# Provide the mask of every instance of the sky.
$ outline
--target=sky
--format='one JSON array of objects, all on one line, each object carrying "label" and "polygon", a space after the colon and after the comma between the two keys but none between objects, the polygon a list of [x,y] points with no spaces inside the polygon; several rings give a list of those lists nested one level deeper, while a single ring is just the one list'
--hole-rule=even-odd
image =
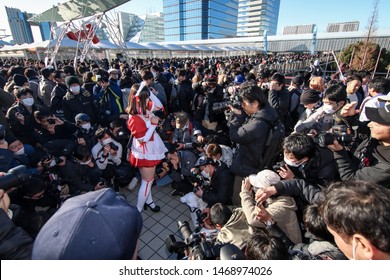
[{"label": "sky", "polygon": [[[325,32],[328,23],[338,22],[359,21],[360,23],[359,29],[364,30],[367,26],[373,10],[374,0],[327,0],[323,1],[303,0],[281,0],[277,33],[281,34],[284,26],[294,25],[317,24],[318,32]],[[41,13],[55,5],[67,1],[61,0],[0,0],[0,37],[3,33],[2,29],[7,29],[6,33],[10,34],[9,27],[5,10],[5,6],[15,8],[32,13]],[[163,11],[163,0],[133,0],[118,7],[113,11],[122,11],[141,15],[146,13]],[[377,28],[390,28],[390,20],[388,16],[390,9],[390,0],[379,0],[379,8]],[[36,38],[34,33],[35,40],[40,42],[40,38]],[[36,29],[32,31],[36,34]]]}]

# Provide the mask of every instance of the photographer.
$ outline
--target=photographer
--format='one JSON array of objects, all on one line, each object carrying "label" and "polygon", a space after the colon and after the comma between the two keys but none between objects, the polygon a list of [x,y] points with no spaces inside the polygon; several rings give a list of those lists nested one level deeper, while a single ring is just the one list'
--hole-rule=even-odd
[{"label": "photographer", "polygon": [[194,167],[198,167],[201,171],[201,175],[206,179],[210,180],[210,185],[206,188],[199,187],[195,193],[195,195],[200,198],[207,203],[209,207],[219,202],[227,205],[231,205],[232,194],[233,190],[233,178],[226,165],[214,161],[213,159],[205,157],[199,158]]},{"label": "photographer", "polygon": [[124,187],[125,185],[129,184],[133,176],[129,165],[122,162],[121,158],[122,154],[122,145],[114,140],[112,138],[107,128],[101,128],[96,131],[96,138],[98,139],[98,143],[93,147],[92,152],[93,158],[95,159],[97,167],[102,171],[102,177],[106,179],[109,185],[113,178],[114,188],[117,192],[120,187]]},{"label": "photographer", "polygon": [[197,158],[192,152],[183,150],[184,151],[176,151],[174,147],[167,152],[166,159],[168,160],[162,164],[164,169],[167,171],[169,177],[173,180],[172,187],[174,190],[171,194],[172,196],[179,195],[184,195],[193,190],[193,186],[188,179],[188,177],[192,176],[191,170],[195,164],[197,160]]},{"label": "photographer", "polygon": [[225,116],[223,111],[219,112],[214,111],[213,108],[214,104],[223,101],[224,95],[222,86],[218,85],[216,76],[210,76],[206,78],[206,84],[204,90],[205,95],[201,105],[194,113],[194,126],[202,131],[202,135],[206,136],[219,130],[226,128],[226,121]]},{"label": "photographer", "polygon": [[77,144],[86,145],[90,151],[93,147],[97,142],[95,135],[96,130],[96,126],[92,126],[90,121],[90,117],[86,114],[82,113],[80,113],[75,116],[75,123],[77,127],[77,131],[73,134],[74,136],[75,141]]},{"label": "photographer", "polygon": [[35,123],[34,116],[34,112],[39,109],[34,103],[33,94],[32,90],[28,88],[20,88],[16,90],[15,89],[15,93],[17,100],[8,110],[6,116],[12,133],[24,143],[28,144],[35,145],[35,140],[32,136],[34,129]]},{"label": "photographer", "polygon": [[122,92],[118,85],[110,82],[107,76],[98,76],[97,82],[97,86],[95,86],[94,90],[100,87],[98,93],[94,94],[94,103],[97,108],[99,123],[104,126],[108,126],[111,121],[119,119],[119,115],[124,112],[123,107]]},{"label": "photographer", "polygon": [[241,205],[239,194],[243,177],[257,173],[262,167],[262,157],[269,132],[272,129],[270,124],[275,123],[278,118],[276,111],[268,103],[266,97],[260,88],[254,84],[244,83],[240,90],[240,96],[242,99],[242,108],[244,112],[232,106],[229,107],[233,114],[232,120],[230,121],[229,134],[231,141],[238,144],[237,154],[233,161],[231,168],[231,172],[236,176],[234,184],[233,199],[234,205]]},{"label": "photographer", "polygon": [[68,90],[64,97],[62,102],[64,111],[64,116],[67,121],[72,122],[75,118],[78,113],[83,113],[89,116],[91,123],[96,123],[96,119],[95,114],[96,109],[93,100],[92,94],[86,90],[81,87],[80,82],[78,78],[74,76],[68,76],[65,80]]},{"label": "photographer", "polygon": [[87,192],[100,189],[105,187],[104,182],[100,179],[102,171],[98,169],[96,165],[92,160],[92,156],[91,152],[87,146],[83,145],[77,145],[75,149],[71,158],[67,160],[65,165],[62,171],[62,176],[64,181],[68,184],[69,188],[69,195],[77,195],[83,192]]},{"label": "photographer", "polygon": [[390,144],[390,105],[387,105],[382,108],[366,108],[366,116],[371,121],[368,125],[371,131],[371,138],[363,141],[357,148],[353,155],[347,150],[336,140],[332,144],[327,147],[334,152],[334,158],[336,161],[340,174],[342,180],[362,180],[378,184],[388,188],[390,187],[390,151],[388,147]]},{"label": "photographer", "polygon": [[248,224],[244,213],[241,208],[237,208],[232,211],[231,209],[222,203],[216,203],[211,207],[210,212],[210,219],[211,223],[215,225],[219,232],[216,239],[217,242],[233,244],[239,248],[242,248],[245,244],[247,239],[249,239],[256,231]]},{"label": "photographer", "polygon": [[327,149],[315,144],[313,140],[310,136],[299,133],[294,133],[284,139],[283,145],[284,159],[277,167],[275,171],[278,172],[281,177],[286,180],[290,180],[295,178],[309,180],[316,184],[323,186],[327,186],[331,182],[339,179],[339,176],[337,166],[334,161],[332,153]]},{"label": "photographer", "polygon": [[274,73],[270,80],[270,89],[268,95],[268,101],[271,106],[277,111],[279,118],[282,122],[286,128],[289,128],[289,122],[288,118],[290,118],[290,94],[285,86],[285,76],[279,73]]}]

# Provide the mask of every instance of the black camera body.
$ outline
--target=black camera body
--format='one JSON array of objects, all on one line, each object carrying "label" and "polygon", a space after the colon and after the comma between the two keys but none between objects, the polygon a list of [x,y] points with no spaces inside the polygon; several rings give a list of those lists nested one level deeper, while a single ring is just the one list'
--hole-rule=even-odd
[{"label": "black camera body", "polygon": [[210,241],[205,240],[203,234],[199,233],[192,233],[191,229],[187,221],[184,222],[178,221],[178,227],[183,237],[183,241],[176,241],[174,235],[168,235],[165,241],[166,247],[169,252],[177,254],[177,259],[182,259],[185,255],[183,250],[187,248],[191,250],[192,255],[195,260],[211,259],[215,259],[219,256],[221,245],[213,246]]},{"label": "black camera body", "polygon": [[117,151],[118,151],[119,148],[115,143],[111,142],[108,144],[112,150]]},{"label": "black camera body", "polygon": [[213,104],[212,111],[215,113],[219,113],[223,112],[228,109],[229,104],[230,105],[237,109],[241,109],[242,107],[242,98],[237,94],[233,94],[230,98],[230,100],[219,102]]},{"label": "black camera body", "polygon": [[194,193],[198,192],[201,187],[202,189],[205,184],[205,180],[204,178],[201,174],[193,173],[188,177],[188,181],[194,186],[193,191]]},{"label": "black camera body", "polygon": [[336,125],[331,128],[331,132],[322,132],[317,135],[314,140],[321,147],[326,147],[329,145],[333,144],[334,140],[336,140],[341,144],[344,146],[349,146],[354,142],[355,138],[356,137],[348,132],[348,127],[345,125]]},{"label": "black camera body", "polygon": [[277,162],[276,164],[272,166],[273,172],[274,170],[277,174],[280,170],[282,166],[283,168],[285,164],[282,160],[281,162]]}]

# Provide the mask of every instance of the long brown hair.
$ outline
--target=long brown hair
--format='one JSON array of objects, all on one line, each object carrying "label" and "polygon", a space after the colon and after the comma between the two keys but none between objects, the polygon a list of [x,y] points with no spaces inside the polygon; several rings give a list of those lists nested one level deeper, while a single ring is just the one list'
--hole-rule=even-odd
[{"label": "long brown hair", "polygon": [[131,89],[130,91],[129,98],[129,103],[126,109],[126,112],[131,115],[141,114],[146,115],[147,105],[148,105],[147,101],[149,97],[150,93],[149,87],[145,86],[141,89],[141,90],[138,96],[135,96],[139,89],[140,85],[141,84],[134,84]]}]

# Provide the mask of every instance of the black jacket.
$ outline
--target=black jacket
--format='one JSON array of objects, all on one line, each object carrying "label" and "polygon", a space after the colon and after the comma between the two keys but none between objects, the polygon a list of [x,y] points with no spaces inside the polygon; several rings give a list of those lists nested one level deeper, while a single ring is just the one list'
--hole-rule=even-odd
[{"label": "black jacket", "polygon": [[67,88],[65,84],[57,84],[54,88],[51,94],[50,106],[50,110],[52,114],[53,114],[57,117],[64,120],[65,118],[64,116],[63,99],[67,91]]},{"label": "black jacket", "polygon": [[31,259],[32,248],[33,244],[33,240],[21,227],[16,227],[13,222],[1,208],[0,210],[0,259],[5,260],[26,260]]},{"label": "black jacket", "polygon": [[188,80],[184,80],[179,86],[179,89],[177,95],[178,107],[179,111],[183,111],[187,113],[191,113],[191,103],[194,96],[194,93],[191,84]]},{"label": "black jacket", "polygon": [[222,162],[218,162],[214,173],[212,176],[210,185],[208,189],[203,192],[202,199],[208,204],[208,208],[217,203],[222,203],[226,205],[231,205],[232,203],[231,199],[232,199],[234,179],[228,168],[226,164]]},{"label": "black jacket", "polygon": [[[344,149],[334,153],[334,158],[336,161],[340,174],[342,180],[361,180],[376,183],[385,187],[390,188],[390,147],[379,144],[381,143],[375,139],[367,139],[360,144],[353,155]],[[361,164],[362,158],[365,165]]]},{"label": "black jacket", "polygon": [[310,180],[321,186],[326,186],[330,183],[335,180],[339,180],[339,174],[337,165],[333,157],[333,153],[327,148],[322,148],[317,145],[316,151],[312,158],[308,162],[303,165],[299,167],[289,167],[293,172],[297,179],[303,179]]},{"label": "black jacket", "polygon": [[290,110],[290,94],[286,88],[281,89],[283,90],[277,91],[273,91],[271,90],[269,91],[268,100],[271,106],[276,110],[279,117],[282,122],[285,126],[287,128],[291,127],[290,122],[290,117],[291,119]]},{"label": "black jacket", "polygon": [[236,175],[243,176],[247,176],[258,173],[259,169],[262,164],[262,157],[264,152],[264,148],[267,140],[270,129],[270,125],[261,120],[265,119],[272,123],[276,121],[278,117],[276,111],[268,104],[267,104],[257,112],[251,116],[247,116],[244,114],[234,116],[230,123],[229,132],[229,136],[231,141],[239,144],[237,155],[234,159],[230,170]]},{"label": "black jacket", "polygon": [[95,111],[96,111],[94,106],[92,94],[86,90],[81,88],[80,94],[74,95],[68,91],[64,97],[62,102],[64,111],[64,116],[67,121],[74,123],[75,121],[75,116],[80,113],[85,113],[90,117],[92,125],[96,122]]}]

